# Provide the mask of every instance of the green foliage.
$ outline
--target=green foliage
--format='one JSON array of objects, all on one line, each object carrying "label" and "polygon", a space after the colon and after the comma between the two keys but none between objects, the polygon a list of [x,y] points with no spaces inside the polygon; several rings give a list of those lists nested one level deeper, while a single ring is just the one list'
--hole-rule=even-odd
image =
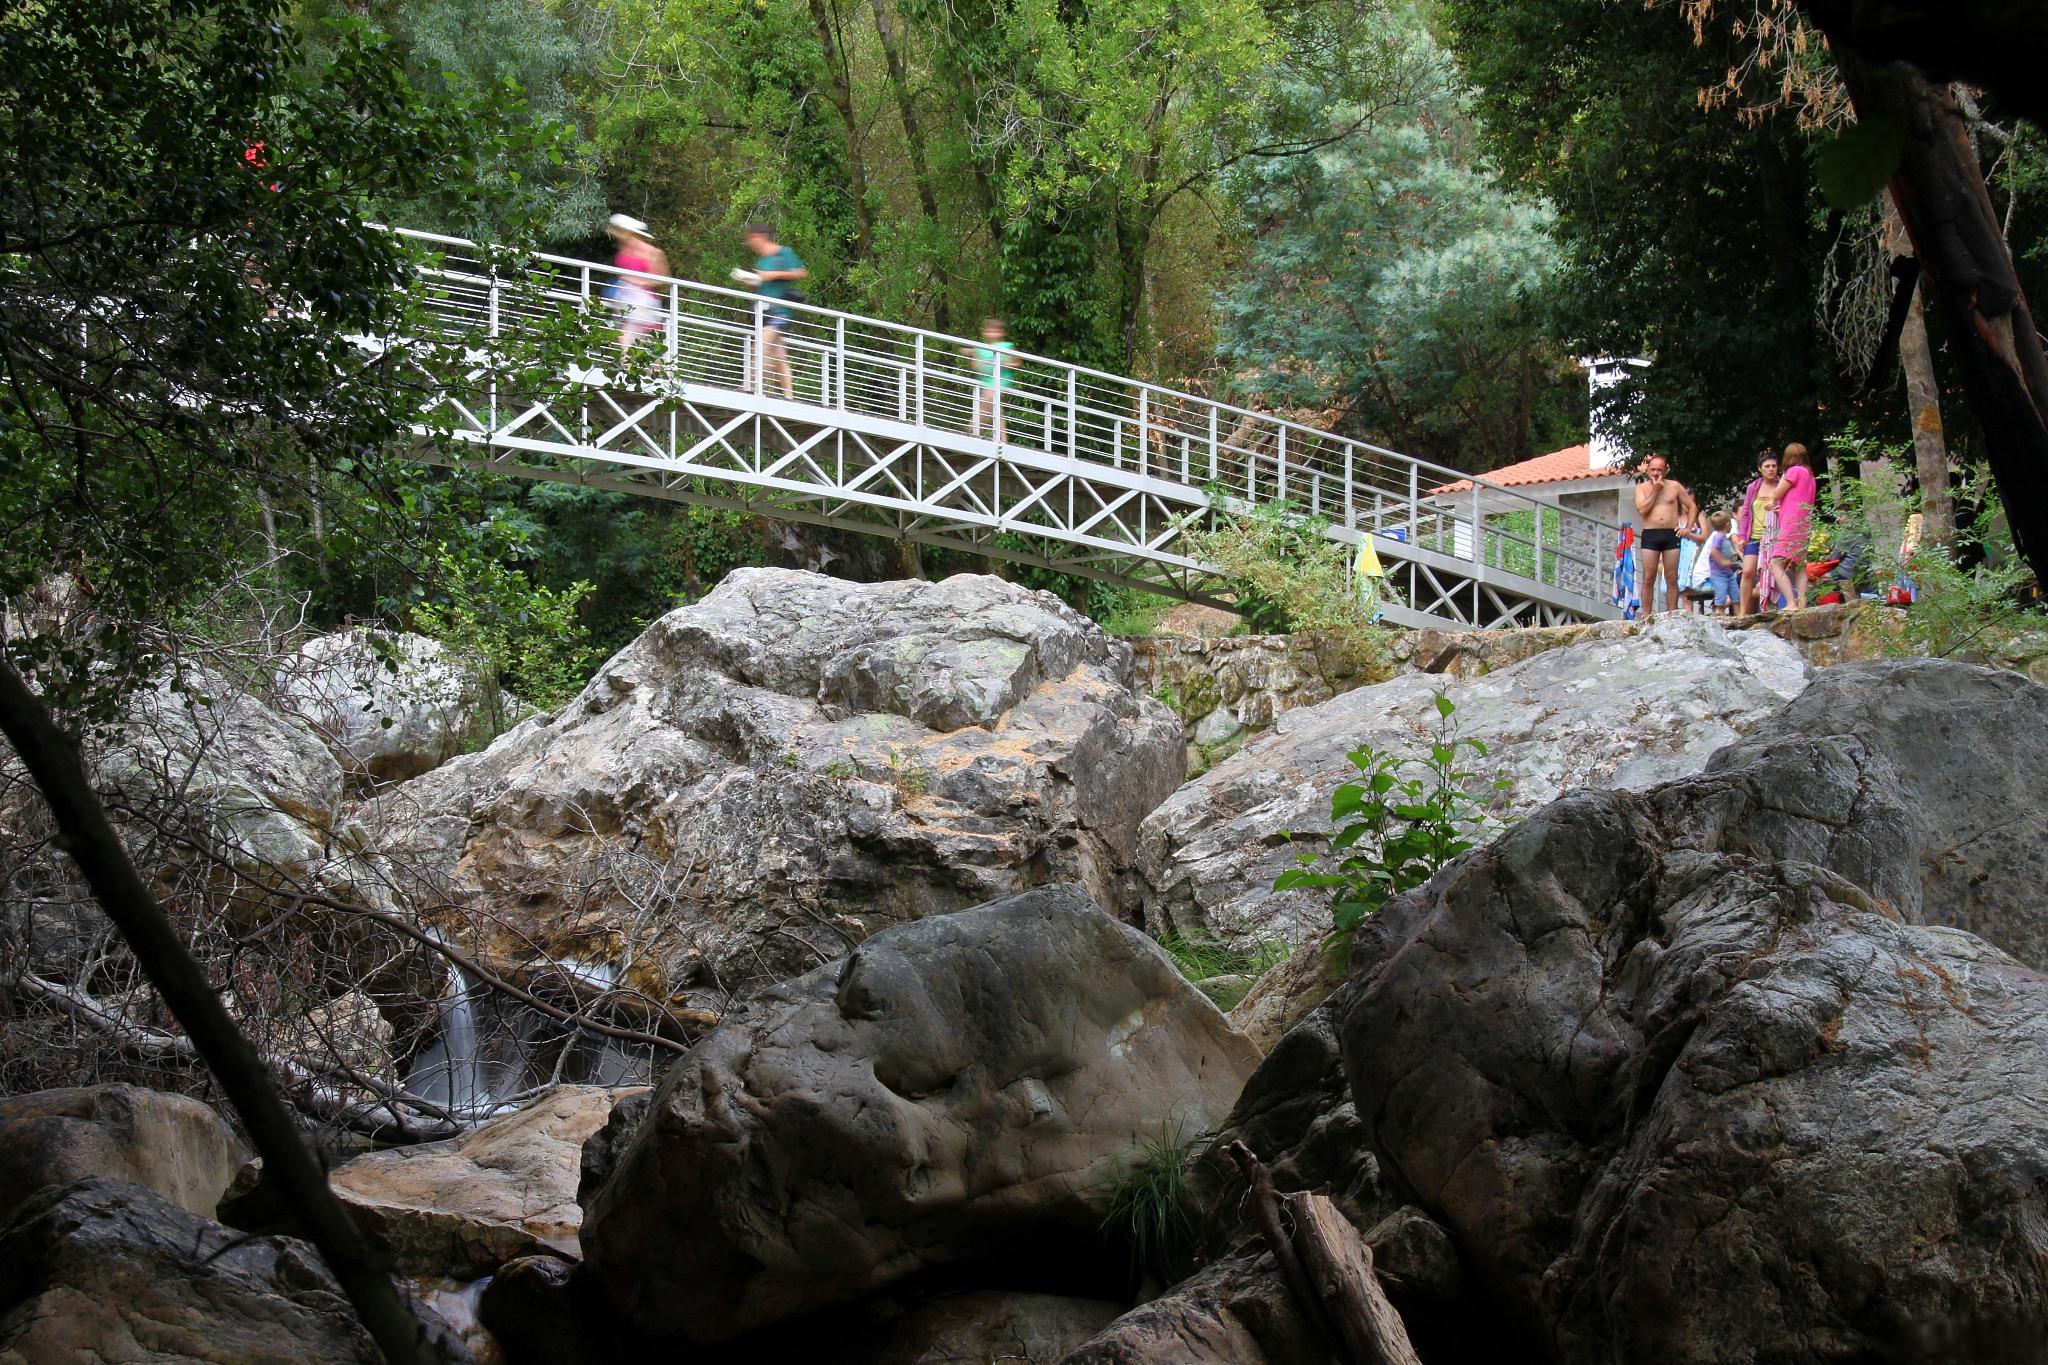
[{"label": "green foliage", "polygon": [[1884,189],[1898,167],[1905,149],[1906,129],[1895,119],[1883,116],[1857,122],[1838,132],[1819,154],[1815,167],[1817,183],[1830,206],[1838,210],[1858,209],[1872,202]]},{"label": "green foliage", "polygon": [[1326,536],[1327,524],[1322,518],[1302,515],[1285,502],[1267,503],[1242,514],[1221,516],[1208,528],[1189,532],[1191,552],[1215,566],[1231,580],[1238,609],[1252,630],[1263,633],[1322,632],[1342,643],[1361,665],[1385,656],[1386,632],[1371,624],[1372,604],[1361,596],[1363,589],[1349,574],[1350,551]]},{"label": "green foliage", "polygon": [[1139,1140],[1122,1158],[1097,1190],[1106,1205],[1103,1230],[1129,1246],[1134,1276],[1154,1275],[1167,1282],[1177,1278],[1175,1271],[1191,1252],[1197,1233],[1189,1171],[1197,1138],[1184,1137],[1181,1128],[1163,1126],[1158,1137]]},{"label": "green foliage", "polygon": [[1343,412],[1344,428],[1454,468],[1484,470],[1584,438],[1583,382],[1569,355],[1550,340],[1547,302],[1563,259],[1552,237],[1556,214],[1546,203],[1512,192],[1479,156],[1464,94],[1449,60],[1417,19],[1393,26],[1402,60],[1394,101],[1375,110],[1359,132],[1309,157],[1246,162],[1229,180],[1253,238],[1247,262],[1218,299],[1219,349],[1237,390],[1264,407]]},{"label": "green foliage", "polygon": [[[1510,183],[1552,205],[1564,264],[1552,281],[1553,335],[1578,353],[1653,357],[1656,363],[1607,392],[1638,450],[1672,454],[1688,485],[1732,485],[1753,451],[1816,433],[1820,409],[1851,413],[1864,376],[1839,362],[1817,324],[1833,243],[1814,188],[1815,138],[1788,115],[1751,120],[1701,109],[1701,90],[1723,86],[1748,49],[1733,20],[1744,6],[1720,5],[1696,37],[1673,5],[1623,7],[1580,0],[1445,0],[1434,12],[1468,82],[1490,154]],[[1767,92],[1747,86],[1734,94],[1737,105],[1763,101]]]},{"label": "green foliage", "polygon": [[[1821,542],[1829,555],[1845,555],[1859,566],[1852,587],[1880,593],[1897,583],[1910,580],[1916,593],[1898,630],[1880,636],[1890,653],[1909,656],[1949,657],[1987,654],[2002,640],[2039,620],[2039,615],[2017,592],[2031,575],[2013,545],[2008,524],[1993,502],[1987,473],[1971,469],[1953,489],[1959,524],[1950,544],[1907,543],[1907,526],[1919,510],[1919,496],[1900,493],[1894,475],[1870,480],[1851,472],[1851,460],[1838,459],[1820,488]],[[1866,459],[1906,460],[1910,446],[1885,446],[1852,426],[1837,441],[1842,452]]]},{"label": "green foliage", "polygon": [[[1907,610],[1904,635],[1909,652],[1934,657],[1949,657],[1973,651],[1980,652],[2023,627],[2040,621],[2039,611],[2024,604],[2015,591],[2032,575],[2014,547],[2008,524],[1991,499],[1987,474],[1977,469],[1954,489],[1959,516],[1957,535],[1948,546],[1921,545],[1905,564],[1915,588],[1915,600]],[[1973,516],[1961,509],[1978,508]]]},{"label": "green foliage", "polygon": [[504,491],[505,504],[526,528],[533,577],[560,590],[583,580],[593,585],[579,612],[596,648],[611,653],[624,646],[654,619],[679,604],[697,600],[734,568],[764,564],[772,559],[756,519],[733,509],[669,502],[569,484],[533,483]]},{"label": "green foliage", "polygon": [[[1487,747],[1479,740],[1457,736],[1453,703],[1440,691],[1435,698],[1436,721],[1427,753],[1420,757],[1388,753],[1365,745],[1347,756],[1361,779],[1340,785],[1332,795],[1331,818],[1337,827],[1326,851],[1301,853],[1300,866],[1282,873],[1275,881],[1275,890],[1314,889],[1333,891],[1333,930],[1327,941],[1340,960],[1347,956],[1351,933],[1390,898],[1421,885],[1454,858],[1476,846],[1480,836],[1496,824],[1473,789],[1484,785],[1482,774],[1463,765],[1461,750],[1484,759]],[[1504,777],[1490,783],[1496,792],[1512,785]],[[1294,839],[1318,837],[1296,833]]]},{"label": "green foliage", "polygon": [[376,206],[385,221],[488,241],[505,241],[526,226],[503,211],[529,197],[537,199],[535,229],[546,241],[571,242],[598,234],[607,214],[594,148],[580,134],[576,79],[598,59],[588,34],[541,0],[306,0],[295,15],[315,60],[351,28],[367,21],[388,35],[412,85],[427,91],[448,84],[464,89],[517,91],[521,102],[507,114],[519,124],[523,135],[472,166],[466,192],[457,202],[394,198]]},{"label": "green foliage", "polygon": [[1227,989],[1210,991],[1210,998],[1222,1010],[1233,1008],[1249,991],[1250,983],[1287,958],[1291,950],[1286,943],[1275,940],[1261,941],[1253,951],[1244,952],[1206,935],[1185,935],[1169,934],[1158,941],[1185,980],[1197,985],[1220,978],[1250,978],[1248,983],[1234,983]]},{"label": "green foliage", "polygon": [[1177,600],[1137,588],[1093,582],[1088,593],[1088,614],[1110,634],[1121,636],[1147,636],[1156,632],[1161,618],[1176,604]]},{"label": "green foliage", "polygon": [[470,685],[489,737],[501,732],[513,721],[505,702],[505,692],[549,711],[562,705],[580,691],[596,658],[575,612],[591,586],[582,582],[560,592],[532,584],[522,572],[495,559],[463,556],[443,551],[438,558],[434,599],[413,607],[411,625],[445,644],[470,671]]},{"label": "green foliage", "polygon": [[[393,332],[417,303],[403,293],[407,247],[363,223],[368,204],[459,202],[487,165],[521,150],[517,97],[502,89],[413,86],[388,41],[357,24],[339,27],[319,58],[308,58],[270,0],[209,0],[177,5],[84,1],[15,13],[0,25],[0,307],[0,600],[13,600],[57,567],[90,583],[101,628],[86,643],[43,636],[10,639],[5,648],[59,708],[107,700],[150,663],[146,624],[236,572],[262,497],[278,501],[338,481],[352,488],[362,518],[384,520],[387,547],[414,530],[404,496],[418,486],[383,456],[419,419],[418,384],[450,360],[432,345],[410,353],[418,368],[368,365],[352,338]],[[517,222],[530,200],[500,195],[505,222]]]},{"label": "green foliage", "polygon": [[902,751],[891,749],[886,760],[889,783],[908,796],[921,796],[930,790],[933,776],[930,769],[914,757],[906,758]]}]

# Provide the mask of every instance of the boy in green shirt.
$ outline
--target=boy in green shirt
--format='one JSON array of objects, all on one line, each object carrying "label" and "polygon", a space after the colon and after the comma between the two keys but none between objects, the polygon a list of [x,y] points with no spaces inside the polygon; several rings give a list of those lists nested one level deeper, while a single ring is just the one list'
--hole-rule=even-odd
[{"label": "boy in green shirt", "polygon": [[736,278],[748,279],[760,297],[770,302],[765,311],[762,330],[762,359],[764,375],[776,383],[783,398],[793,400],[793,381],[785,338],[795,318],[791,310],[781,305],[784,300],[802,300],[792,281],[807,278],[807,269],[795,252],[777,242],[768,224],[755,222],[747,228],[746,245],[759,258],[749,280],[746,272],[735,272]]}]

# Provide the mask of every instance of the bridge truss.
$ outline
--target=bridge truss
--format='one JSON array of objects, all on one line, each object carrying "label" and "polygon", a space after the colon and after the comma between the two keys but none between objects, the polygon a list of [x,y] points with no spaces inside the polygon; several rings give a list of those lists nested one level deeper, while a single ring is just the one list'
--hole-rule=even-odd
[{"label": "bridge truss", "polygon": [[[1385,571],[1380,611],[1393,624],[1477,627],[1548,624],[1613,615],[1605,590],[1618,528],[1556,504],[1348,438],[1190,394],[1029,354],[1009,353],[999,400],[983,392],[970,341],[813,306],[790,305],[785,341],[794,385],[787,395],[762,365],[768,321],[754,294],[557,257],[507,254],[455,238],[404,231],[425,253],[426,314],[440,341],[473,339],[481,358],[497,340],[580,320],[587,345],[571,362],[514,378],[481,359],[466,383],[443,384],[420,429],[441,438],[426,455],[520,476],[724,507],[1028,563],[1223,606],[1226,585],[1187,537],[1215,517],[1278,501],[1325,521],[1329,537],[1353,547],[1368,536]],[[615,317],[609,303],[625,277],[653,292],[662,305],[658,325],[625,356],[609,336],[588,345],[591,321]]]}]

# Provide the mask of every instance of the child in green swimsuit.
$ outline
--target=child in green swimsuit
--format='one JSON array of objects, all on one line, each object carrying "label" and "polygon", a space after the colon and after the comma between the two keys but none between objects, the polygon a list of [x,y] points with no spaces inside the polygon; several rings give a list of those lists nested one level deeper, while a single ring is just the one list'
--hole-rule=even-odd
[{"label": "child in green swimsuit", "polygon": [[1001,392],[1010,386],[1012,363],[1007,354],[1015,348],[1006,338],[1006,328],[1002,319],[990,317],[983,322],[981,333],[983,344],[967,353],[973,362],[976,378],[976,387],[973,434],[982,435],[986,427],[999,443],[1004,437]]}]

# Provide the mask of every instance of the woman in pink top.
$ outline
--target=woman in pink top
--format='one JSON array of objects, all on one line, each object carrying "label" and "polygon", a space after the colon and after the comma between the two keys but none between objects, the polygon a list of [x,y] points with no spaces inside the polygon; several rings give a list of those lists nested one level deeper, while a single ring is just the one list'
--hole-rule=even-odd
[{"label": "woman in pink top", "polygon": [[1764,491],[1776,500],[1776,527],[1764,554],[1771,580],[1788,603],[1803,609],[1807,595],[1806,548],[1811,535],[1813,514],[1817,501],[1817,482],[1811,470],[1807,448],[1795,442],[1785,448],[1783,473],[1774,487]]},{"label": "woman in pink top", "polygon": [[[619,276],[615,284],[614,302],[623,315],[619,343],[622,355],[630,351],[639,340],[661,326],[663,319],[659,298],[651,287],[652,281],[628,274]],[[614,264],[618,269],[644,276],[667,276],[670,269],[666,255],[651,239],[647,225],[639,219],[623,214],[613,214],[607,227],[618,249]]]}]

